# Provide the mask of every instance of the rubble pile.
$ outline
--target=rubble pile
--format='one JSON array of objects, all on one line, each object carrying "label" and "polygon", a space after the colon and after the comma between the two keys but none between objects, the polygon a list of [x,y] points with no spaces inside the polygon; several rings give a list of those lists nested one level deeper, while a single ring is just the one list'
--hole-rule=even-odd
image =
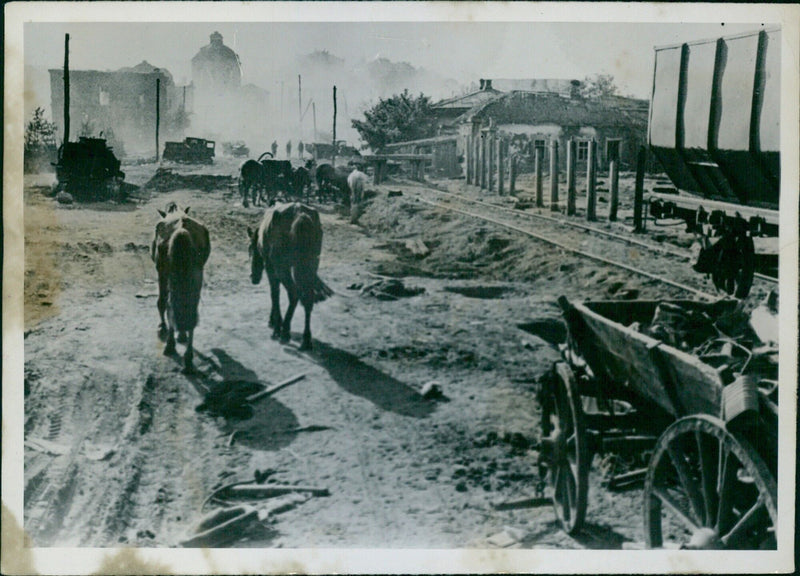
[{"label": "rubble pile", "polygon": [[179,189],[197,189],[205,192],[209,192],[220,189],[225,189],[233,184],[233,177],[228,175],[186,174],[175,173],[172,169],[163,167],[158,169],[154,175],[145,185],[146,189],[162,192],[167,192]]}]

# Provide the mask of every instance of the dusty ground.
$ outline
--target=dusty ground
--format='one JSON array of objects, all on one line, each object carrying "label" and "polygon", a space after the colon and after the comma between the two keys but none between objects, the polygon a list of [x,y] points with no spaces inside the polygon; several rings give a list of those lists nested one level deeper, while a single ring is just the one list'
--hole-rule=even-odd
[{"label": "dusty ground", "polygon": [[[555,298],[606,297],[622,288],[640,290],[642,298],[671,296],[659,286],[604,269],[466,218],[415,205],[405,196],[388,199],[386,191],[406,189],[398,183],[382,186],[356,225],[329,206],[320,207],[325,234],[320,275],[337,293],[315,309],[312,321],[314,351],[298,351],[303,310],[296,315],[292,342],[286,346],[269,338],[267,286],[249,282],[246,227],[258,225],[261,209],[245,209],[221,178],[212,189],[138,190],[136,203],[64,206],[45,196],[41,182],[31,178],[25,191],[25,528],[36,546],[176,546],[215,505],[205,502],[215,489],[232,482],[252,480],[256,471],[270,471],[270,481],[328,488],[330,496],[284,500],[267,518],[231,535],[228,545],[268,547],[493,547],[617,548],[643,539],[640,489],[611,493],[601,488],[602,474],[593,473],[586,534],[574,540],[558,529],[551,506],[498,511],[493,504],[535,495],[538,432],[536,381],[558,358],[558,352],[542,338],[519,329],[521,322],[553,322],[560,316]],[[156,275],[148,250],[157,211],[170,201],[186,206],[209,227],[212,244],[195,336],[197,375],[182,375],[178,358],[164,356],[157,336]],[[207,391],[246,385],[269,386],[302,372],[306,379],[254,404],[251,419],[215,417],[195,411]],[[414,296],[385,301],[362,289],[381,279],[377,275],[401,276],[405,287],[425,289]],[[424,235],[432,254],[420,260],[404,249],[406,240]],[[151,166],[127,167],[129,183],[144,185],[156,170]],[[424,383],[438,381],[446,397],[431,401],[419,395]],[[192,172],[234,175],[234,164],[222,162]],[[271,500],[250,502],[264,511]]]}]

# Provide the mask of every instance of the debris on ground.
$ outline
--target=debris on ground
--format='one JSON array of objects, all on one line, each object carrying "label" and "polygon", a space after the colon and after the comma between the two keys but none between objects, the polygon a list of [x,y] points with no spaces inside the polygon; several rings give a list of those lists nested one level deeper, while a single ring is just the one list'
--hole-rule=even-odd
[{"label": "debris on ground", "polygon": [[68,205],[73,204],[74,200],[72,195],[69,193],[64,191],[60,191],[56,196],[57,203]]},{"label": "debris on ground", "polygon": [[417,238],[405,240],[404,246],[414,257],[419,258],[424,258],[430,254],[430,250],[423,240]]},{"label": "debris on ground", "polygon": [[252,408],[250,404],[262,398],[273,394],[280,390],[305,378],[305,374],[299,374],[265,390],[262,385],[256,382],[235,380],[236,381],[225,381],[219,384],[207,393],[202,403],[195,408],[196,412],[206,412],[213,416],[219,416],[236,419],[249,419],[252,415]]},{"label": "debris on ground", "polygon": [[402,298],[416,296],[425,292],[425,288],[421,287],[417,287],[407,288],[401,279],[393,278],[384,278],[361,288],[361,294],[375,297],[380,300],[393,301]]},{"label": "debris on ground", "polygon": [[515,547],[524,537],[525,533],[521,530],[505,526],[502,531],[487,538],[487,543],[494,547],[503,548]]},{"label": "debris on ground", "polygon": [[233,183],[233,176],[227,175],[187,174],[180,174],[169,168],[161,168],[158,169],[152,178],[145,184],[144,188],[161,192],[167,192],[180,189],[197,189],[206,192],[210,192],[221,188],[225,188]]},{"label": "debris on ground", "polygon": [[444,399],[444,394],[442,388],[439,382],[435,381],[431,381],[424,384],[420,392],[421,396],[426,399],[430,400],[439,399]]}]

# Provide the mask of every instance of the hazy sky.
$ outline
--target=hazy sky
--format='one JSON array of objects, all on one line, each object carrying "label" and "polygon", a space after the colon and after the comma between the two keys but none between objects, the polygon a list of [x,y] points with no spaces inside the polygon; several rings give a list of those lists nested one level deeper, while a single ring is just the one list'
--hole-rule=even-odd
[{"label": "hazy sky", "polygon": [[268,87],[278,70],[284,70],[296,55],[323,49],[353,64],[380,56],[396,61],[404,61],[463,83],[483,78],[583,78],[594,73],[612,74],[622,93],[648,98],[652,80],[653,47],[726,35],[758,29],[762,24],[554,23],[472,23],[468,22],[378,23],[243,23],[227,22],[171,23],[30,23],[24,26],[24,56],[26,64],[51,68],[63,65],[64,33],[70,33],[70,64],[73,69],[115,69],[145,61],[169,69],[178,85],[191,81],[190,59],[216,30],[223,35],[225,43],[239,54],[243,66],[245,81]]}]

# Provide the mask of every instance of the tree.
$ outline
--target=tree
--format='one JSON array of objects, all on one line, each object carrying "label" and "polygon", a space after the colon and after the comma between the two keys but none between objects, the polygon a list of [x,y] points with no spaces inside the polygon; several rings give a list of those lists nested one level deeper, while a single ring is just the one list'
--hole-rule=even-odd
[{"label": "tree", "polygon": [[352,125],[373,150],[377,150],[390,143],[420,139],[435,136],[437,132],[435,117],[431,110],[430,98],[421,94],[415,98],[406,89],[402,93],[386,98],[381,98],[376,105],[364,113],[365,120],[353,120]]},{"label": "tree", "polygon": [[26,126],[24,138],[24,167],[26,172],[35,171],[48,166],[49,162],[55,160],[56,144],[56,127],[54,123],[45,119],[43,107],[36,107],[33,116]]},{"label": "tree", "polygon": [[613,96],[617,93],[618,88],[615,84],[613,75],[601,74],[596,74],[592,76],[587,76],[584,80],[581,90],[581,95],[585,98],[599,98]]}]

